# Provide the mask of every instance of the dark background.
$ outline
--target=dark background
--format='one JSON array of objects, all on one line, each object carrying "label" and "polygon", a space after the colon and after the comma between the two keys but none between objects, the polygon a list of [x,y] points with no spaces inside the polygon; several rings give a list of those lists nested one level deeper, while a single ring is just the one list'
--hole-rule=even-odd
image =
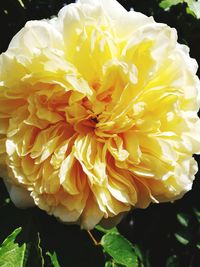
[{"label": "dark background", "polygon": [[[197,245],[200,240],[200,179],[197,174],[192,190],[184,196],[184,198],[172,204],[166,204],[152,205],[145,210],[135,210],[130,214],[119,224],[118,228],[120,232],[136,245],[143,259],[143,266],[166,267],[200,267],[200,251]],[[1,209],[0,218],[0,243],[14,229],[20,225],[32,231],[40,232],[41,240],[41,245],[44,251],[56,251],[57,255],[62,267],[104,267],[105,257],[100,248],[94,246],[85,231],[81,231],[78,226],[74,226],[64,225],[56,221],[56,219],[47,215],[38,209],[18,210],[9,202],[7,192],[1,180],[0,183],[0,205]],[[170,11],[165,11],[159,8],[159,1],[153,0],[121,0],[120,3],[129,10],[132,7],[136,10],[148,15],[153,15],[157,22],[163,22],[177,29],[179,37],[179,42],[186,44],[190,47],[192,57],[196,58],[200,65],[200,20],[186,13],[185,4],[172,7]],[[48,18],[56,14],[63,5],[74,1],[50,0],[24,0],[25,8],[23,8],[17,0],[0,1],[0,52],[6,51],[11,38],[22,28],[27,20]],[[188,225],[184,227],[177,218],[178,214],[183,216],[188,220]],[[188,243],[178,241],[176,235],[178,232]],[[94,234],[98,240],[101,235],[94,229]],[[40,267],[32,262],[28,266]],[[30,232],[27,238],[31,238]],[[199,157],[195,158],[199,161]],[[50,266],[49,262],[46,266]]]}]

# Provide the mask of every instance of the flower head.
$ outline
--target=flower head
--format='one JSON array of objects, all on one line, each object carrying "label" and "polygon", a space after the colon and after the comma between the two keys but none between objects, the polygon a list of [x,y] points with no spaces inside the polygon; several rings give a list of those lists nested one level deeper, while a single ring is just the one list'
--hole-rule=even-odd
[{"label": "flower head", "polygon": [[29,21],[25,26],[12,40],[7,51],[0,56],[0,162],[4,180],[15,204],[22,207],[34,204],[65,222],[79,223],[83,228],[90,229],[100,222],[120,219],[122,215],[134,207],[145,208],[152,202],[172,201],[179,198],[190,189],[198,166],[191,155],[200,152],[200,143],[199,139],[200,123],[197,114],[199,107],[199,81],[196,74],[197,62],[189,57],[189,50],[186,46],[178,44],[176,30],[164,24],[156,23],[152,18],[133,11],[128,12],[115,0],[80,0],[64,7],[55,18],[49,20]]}]

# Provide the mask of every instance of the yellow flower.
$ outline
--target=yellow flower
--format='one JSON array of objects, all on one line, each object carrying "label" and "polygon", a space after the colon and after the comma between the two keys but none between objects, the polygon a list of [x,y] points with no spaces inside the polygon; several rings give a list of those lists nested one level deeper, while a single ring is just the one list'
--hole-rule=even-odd
[{"label": "yellow flower", "polygon": [[12,40],[7,51],[0,56],[0,162],[4,180],[13,201],[18,207],[26,207],[34,204],[65,222],[72,222],[80,224],[82,228],[91,229],[98,223],[116,223],[123,215],[134,207],[145,208],[152,202],[172,201],[181,197],[190,189],[198,166],[191,155],[200,152],[200,122],[197,115],[200,103],[199,92],[199,81],[196,75],[197,64],[195,60],[190,58],[188,47],[178,44],[176,30],[134,11],[127,12],[119,3],[113,0],[80,0],[76,3],[65,6],[56,17],[50,20],[28,21],[25,26]]}]

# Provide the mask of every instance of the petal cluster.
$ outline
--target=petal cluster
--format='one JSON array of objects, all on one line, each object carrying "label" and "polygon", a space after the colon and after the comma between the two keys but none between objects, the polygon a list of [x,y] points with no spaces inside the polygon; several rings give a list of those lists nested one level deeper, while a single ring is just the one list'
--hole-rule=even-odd
[{"label": "petal cluster", "polygon": [[191,155],[200,152],[200,123],[197,113],[200,105],[199,90],[199,81],[196,75],[197,62],[189,57],[189,48],[178,43],[176,31],[164,24],[156,23],[153,19],[135,11],[127,11],[115,0],[80,0],[76,3],[68,5],[61,9],[58,16],[49,20],[29,21],[25,26],[12,40],[6,52],[0,55],[0,164],[4,181],[15,204],[20,207],[36,205],[57,217],[62,221],[78,223],[85,229],[91,229],[98,223],[115,222],[134,207],[145,208],[152,202],[172,201],[181,197],[190,189],[198,166]]}]

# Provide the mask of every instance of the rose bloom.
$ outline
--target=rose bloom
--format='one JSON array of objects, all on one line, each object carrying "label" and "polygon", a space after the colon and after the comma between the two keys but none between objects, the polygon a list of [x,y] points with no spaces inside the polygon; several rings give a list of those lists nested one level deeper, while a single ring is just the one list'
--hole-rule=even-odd
[{"label": "rose bloom", "polygon": [[0,156],[1,174],[13,201],[19,208],[35,205],[64,222],[76,223],[85,229],[91,229],[97,224],[112,225],[118,222],[124,214],[134,208],[145,208],[152,202],[157,203],[179,199],[186,192],[191,189],[194,176],[197,171],[197,165],[192,155],[200,152],[200,122],[197,115],[200,103],[199,92],[199,81],[196,75],[197,62],[189,57],[189,48],[178,43],[176,30],[160,23],[156,23],[153,18],[134,11],[127,12],[116,0],[80,0],[76,3],[68,5],[61,9],[58,16],[49,20],[29,21],[25,26],[12,40],[7,51],[0,56]]}]

